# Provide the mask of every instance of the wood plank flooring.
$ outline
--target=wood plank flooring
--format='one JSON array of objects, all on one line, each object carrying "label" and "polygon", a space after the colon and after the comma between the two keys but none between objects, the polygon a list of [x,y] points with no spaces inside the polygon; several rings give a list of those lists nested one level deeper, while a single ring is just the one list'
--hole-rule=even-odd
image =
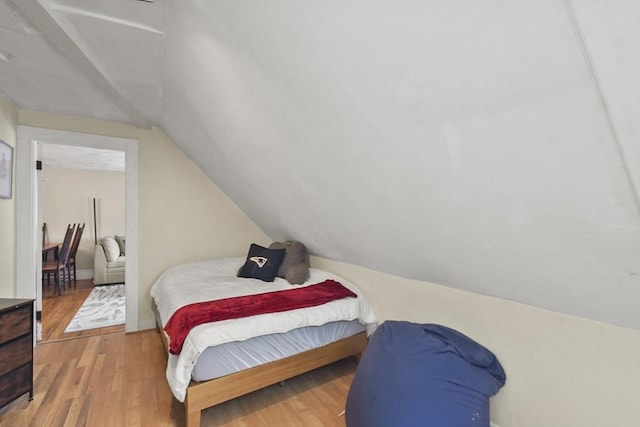
[{"label": "wood plank flooring", "polygon": [[[145,331],[131,334],[119,332],[97,335],[57,339],[38,343],[34,353],[34,400],[29,402],[26,394],[0,410],[0,426],[14,426],[54,427],[63,426],[113,427],[126,426],[184,426],[184,406],[173,397],[165,380],[166,357],[158,331]],[[286,381],[283,385],[274,385],[203,411],[202,427],[259,427],[264,426],[301,427],[345,427],[344,416],[339,415],[343,409],[356,366],[355,358],[349,358]],[[54,331],[47,334],[55,338],[60,327],[52,327]]]},{"label": "wood plank flooring", "polygon": [[55,285],[43,287],[42,313],[42,341],[46,342],[56,340],[90,336],[116,332],[124,332],[124,325],[118,325],[104,328],[100,328],[68,333],[63,332],[77,311],[90,293],[94,286],[91,279],[87,280],[78,280],[75,287],[73,286],[65,291],[62,296],[57,296]]}]

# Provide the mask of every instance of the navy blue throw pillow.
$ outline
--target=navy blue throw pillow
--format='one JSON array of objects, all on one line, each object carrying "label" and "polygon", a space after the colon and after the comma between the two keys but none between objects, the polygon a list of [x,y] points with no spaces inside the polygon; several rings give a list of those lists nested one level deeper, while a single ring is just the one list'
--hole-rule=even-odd
[{"label": "navy blue throw pillow", "polygon": [[279,268],[283,261],[285,254],[285,249],[269,249],[253,243],[251,245],[245,262],[238,272],[238,277],[259,279],[268,282],[272,282],[277,275]]}]

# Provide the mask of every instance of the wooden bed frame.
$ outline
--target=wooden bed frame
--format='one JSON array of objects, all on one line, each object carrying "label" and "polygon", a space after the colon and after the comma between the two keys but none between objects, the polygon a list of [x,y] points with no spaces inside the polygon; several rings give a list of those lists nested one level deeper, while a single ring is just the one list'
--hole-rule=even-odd
[{"label": "wooden bed frame", "polygon": [[[367,346],[367,340],[366,331],[350,337],[334,342],[319,348],[310,350],[291,356],[211,380],[200,382],[191,381],[186,393],[185,406],[186,427],[200,427],[202,410],[301,374],[351,356],[358,358]],[[168,355],[168,341],[165,333],[162,329],[158,328],[166,350]]]}]

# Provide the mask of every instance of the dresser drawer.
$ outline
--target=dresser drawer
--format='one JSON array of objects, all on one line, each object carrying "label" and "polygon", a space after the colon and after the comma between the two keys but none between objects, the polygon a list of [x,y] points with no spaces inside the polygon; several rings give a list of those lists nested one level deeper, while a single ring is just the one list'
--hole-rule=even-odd
[{"label": "dresser drawer", "polygon": [[20,367],[17,369],[1,377],[0,378],[0,407],[13,400],[17,397],[31,390],[32,366],[29,364]]},{"label": "dresser drawer", "polygon": [[32,359],[33,351],[32,346],[33,346],[31,334],[5,344],[0,345],[0,376],[12,370],[17,366],[30,363]]},{"label": "dresser drawer", "polygon": [[26,306],[6,313],[2,317],[2,322],[0,322],[0,344],[19,336],[29,333],[31,328],[31,312],[30,307]]}]

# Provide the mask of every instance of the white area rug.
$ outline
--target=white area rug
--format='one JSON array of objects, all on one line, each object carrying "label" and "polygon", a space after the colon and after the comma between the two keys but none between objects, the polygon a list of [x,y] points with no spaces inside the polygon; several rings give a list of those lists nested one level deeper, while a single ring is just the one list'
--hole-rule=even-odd
[{"label": "white area rug", "polygon": [[125,323],[125,286],[121,284],[119,285],[113,285],[97,286],[93,288],[91,292],[67,327],[64,332],[66,333],[117,325]]}]

